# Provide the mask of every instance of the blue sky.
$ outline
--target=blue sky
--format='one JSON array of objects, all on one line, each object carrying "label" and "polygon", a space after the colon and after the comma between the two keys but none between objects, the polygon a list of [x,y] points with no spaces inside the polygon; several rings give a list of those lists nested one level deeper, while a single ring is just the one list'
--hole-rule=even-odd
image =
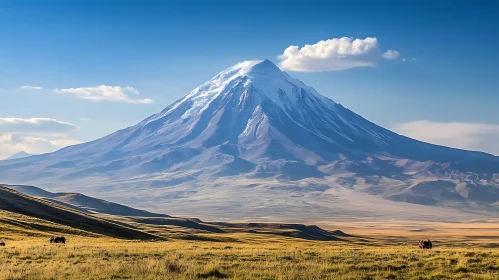
[{"label": "blue sky", "polygon": [[[240,61],[266,58],[278,64],[283,62],[278,57],[290,46],[315,45],[322,40],[346,37],[356,39],[376,38],[377,57],[369,56],[370,66],[351,67],[347,69],[317,72],[334,64],[335,60],[314,61],[307,71],[287,71],[293,76],[316,88],[319,92],[378,124],[418,139],[461,148],[480,150],[499,155],[499,116],[497,109],[499,102],[499,39],[496,35],[499,28],[499,6],[491,1],[383,1],[289,1],[47,1],[2,1],[0,12],[0,159],[23,149],[33,153],[52,151],[65,145],[92,140],[133,124],[162,109],[224,69]],[[396,50],[399,56],[384,60],[380,55],[387,50]]]}]

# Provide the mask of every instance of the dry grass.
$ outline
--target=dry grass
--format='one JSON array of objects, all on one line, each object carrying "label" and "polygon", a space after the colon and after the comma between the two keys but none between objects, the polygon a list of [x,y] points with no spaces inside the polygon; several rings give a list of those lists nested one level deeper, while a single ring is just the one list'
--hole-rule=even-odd
[{"label": "dry grass", "polygon": [[92,238],[70,237],[68,245],[50,245],[45,238],[11,236],[6,247],[0,249],[0,279],[418,279],[499,279],[499,251],[495,249],[439,248],[430,251],[404,246],[371,246],[359,245],[355,242],[331,242],[303,241],[297,239],[246,234],[236,234],[231,236],[239,242],[215,242],[174,240],[166,242],[139,242],[102,238]]},{"label": "dry grass", "polygon": [[[499,279],[499,250],[497,246],[497,223],[466,224],[422,223],[409,222],[324,224],[331,229],[341,229],[358,237],[340,237],[342,241],[310,241],[282,236],[289,230],[276,227],[251,228],[251,233],[242,226],[236,227],[227,225],[203,224],[210,226],[220,226],[224,231],[215,233],[211,231],[168,224],[148,224],[124,217],[104,216],[94,218],[108,220],[125,229],[132,228],[141,232],[152,234],[168,240],[159,242],[128,241],[104,237],[100,228],[78,229],[42,219],[0,210],[0,240],[6,240],[6,247],[0,247],[0,279],[315,279]],[[52,245],[48,243],[48,236],[62,234],[68,237],[68,245]],[[435,247],[431,250],[416,249],[417,239],[431,237]]]}]

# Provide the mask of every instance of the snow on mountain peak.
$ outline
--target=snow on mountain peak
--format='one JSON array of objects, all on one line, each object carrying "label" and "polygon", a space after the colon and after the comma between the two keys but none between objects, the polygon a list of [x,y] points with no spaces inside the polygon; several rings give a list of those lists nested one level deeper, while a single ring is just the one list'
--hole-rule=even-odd
[{"label": "snow on mountain peak", "polygon": [[240,62],[233,66],[219,73],[215,78],[222,76],[231,75],[235,77],[242,76],[246,75],[251,76],[262,74],[267,75],[279,75],[281,72],[279,68],[275,64],[268,60],[252,60]]},{"label": "snow on mountain peak", "polygon": [[[299,80],[291,77],[286,73],[280,70],[274,63],[269,60],[251,60],[238,63],[219,73],[211,79],[193,90],[175,105],[160,115],[165,115],[173,111],[185,102],[192,102],[192,106],[183,114],[182,118],[186,118],[198,114],[206,109],[209,104],[224,92],[228,92],[236,86],[241,85],[247,89],[251,87],[263,96],[265,96],[277,105],[284,109],[285,107],[280,96],[283,93],[287,95],[293,92],[304,90],[306,94],[311,94],[317,99],[327,103],[334,104],[334,102],[321,95],[313,88],[306,85]],[[289,99],[297,103],[296,95]]]},{"label": "snow on mountain peak", "polygon": [[311,87],[307,86],[299,80],[291,77],[285,72],[281,71],[278,66],[266,58],[265,60],[254,60],[241,62],[217,74],[211,81],[217,81],[224,80],[229,82],[237,78],[246,77],[251,82],[254,87],[260,90],[266,95],[273,94],[280,89],[286,92],[285,88],[291,85],[298,88],[302,88],[315,95],[319,95],[316,90]]}]

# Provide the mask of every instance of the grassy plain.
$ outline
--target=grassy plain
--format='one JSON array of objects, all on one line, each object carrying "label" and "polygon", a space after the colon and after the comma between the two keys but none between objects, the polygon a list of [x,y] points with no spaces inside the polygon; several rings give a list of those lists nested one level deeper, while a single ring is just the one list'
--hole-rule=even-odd
[{"label": "grassy plain", "polygon": [[[69,236],[67,245],[49,245],[46,237],[18,235],[8,235],[6,239],[7,247],[0,247],[0,279],[499,279],[499,250],[485,245],[470,247],[463,243],[462,246],[438,246],[433,250],[420,250],[413,245],[391,244],[386,240],[354,237],[349,237],[342,241],[309,241],[288,237],[242,233],[227,234],[232,241],[228,242],[171,240],[158,242],[128,241],[108,238]],[[216,235],[210,234],[213,240]]]},{"label": "grassy plain", "polygon": [[[0,238],[7,245],[0,247],[0,279],[222,279],[453,279],[499,279],[499,227],[497,221],[477,221],[473,223],[427,223],[403,221],[334,223],[318,223],[322,227],[331,231],[301,225],[240,223],[205,223],[200,221],[169,218],[135,218],[104,215],[89,215],[40,200],[7,192],[0,200],[0,229]],[[417,240],[430,238],[435,246],[432,250],[417,249]],[[67,245],[49,244],[50,235],[65,235],[68,241]],[[112,238],[107,236],[139,239],[143,241]],[[9,194],[14,194],[13,199],[4,199]],[[351,235],[333,231],[339,229]]]}]

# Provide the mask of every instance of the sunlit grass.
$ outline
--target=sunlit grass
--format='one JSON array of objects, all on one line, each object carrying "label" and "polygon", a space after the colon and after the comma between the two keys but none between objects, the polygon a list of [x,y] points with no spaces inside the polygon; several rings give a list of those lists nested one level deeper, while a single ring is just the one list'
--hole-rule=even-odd
[{"label": "sunlit grass", "polygon": [[67,245],[49,245],[47,238],[24,237],[8,239],[6,248],[0,248],[0,279],[221,279],[225,278],[230,279],[499,279],[499,251],[495,249],[439,248],[432,250],[421,250],[415,247],[397,246],[378,247],[352,244],[347,242],[319,242],[277,237],[250,237],[250,235],[239,235],[240,242],[171,241],[165,242],[139,242],[100,238],[90,238],[70,237]]}]

